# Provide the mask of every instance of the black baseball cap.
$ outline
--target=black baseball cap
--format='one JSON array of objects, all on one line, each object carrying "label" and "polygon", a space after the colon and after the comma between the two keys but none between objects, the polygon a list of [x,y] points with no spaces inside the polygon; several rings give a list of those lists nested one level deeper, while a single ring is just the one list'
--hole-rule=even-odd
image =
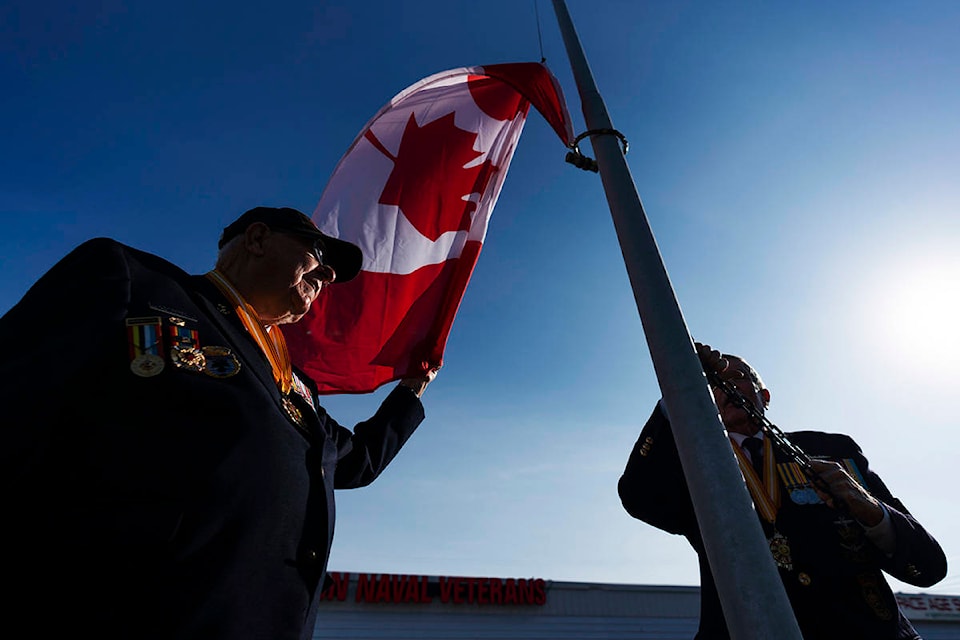
[{"label": "black baseball cap", "polygon": [[314,239],[320,242],[324,261],[336,271],[336,283],[346,282],[353,279],[360,271],[363,258],[360,248],[355,244],[329,236],[321,232],[307,215],[293,208],[256,207],[245,212],[231,224],[224,228],[218,244],[219,249],[235,237],[243,234],[251,224],[259,222],[264,224],[272,230],[294,234]]}]

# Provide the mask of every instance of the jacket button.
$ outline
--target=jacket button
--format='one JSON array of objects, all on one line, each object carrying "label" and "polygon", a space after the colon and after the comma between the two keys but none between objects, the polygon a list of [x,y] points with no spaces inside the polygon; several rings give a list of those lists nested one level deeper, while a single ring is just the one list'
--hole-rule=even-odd
[{"label": "jacket button", "polygon": [[319,561],[319,554],[315,550],[311,549],[307,549],[300,552],[300,563],[309,566],[315,566]]}]

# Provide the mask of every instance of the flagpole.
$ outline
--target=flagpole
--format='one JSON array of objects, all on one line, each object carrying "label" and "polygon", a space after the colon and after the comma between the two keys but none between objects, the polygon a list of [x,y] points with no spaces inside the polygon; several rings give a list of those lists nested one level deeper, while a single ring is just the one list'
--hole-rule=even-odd
[{"label": "flagpole", "polygon": [[591,142],[661,391],[669,415],[681,461],[730,634],[735,640],[776,638],[790,640],[803,639],[730,446],[645,213],[617,135],[598,90],[564,0],[552,0],[579,93],[587,130],[594,133]]}]

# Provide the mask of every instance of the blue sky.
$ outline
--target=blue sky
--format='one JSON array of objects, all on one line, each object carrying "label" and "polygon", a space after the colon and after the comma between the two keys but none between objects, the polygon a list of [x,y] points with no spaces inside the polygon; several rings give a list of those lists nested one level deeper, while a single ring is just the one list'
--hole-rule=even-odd
[{"label": "blue sky", "polygon": [[[817,429],[851,434],[890,487],[942,543],[953,566],[947,579],[926,592],[960,595],[960,544],[952,453],[958,449],[955,328],[960,306],[960,127],[957,123],[960,5],[954,2],[569,1],[568,5],[614,125],[630,140],[629,165],[690,332],[698,339],[744,356],[759,369],[773,394],[769,417],[784,430]],[[12,0],[0,8],[0,120],[3,130],[0,158],[0,312],[5,311],[61,256],[88,237],[109,236],[163,256],[196,273],[211,268],[220,229],[240,213],[261,203],[312,211],[331,171],[360,128],[390,97],[428,74],[455,67],[541,59],[533,1],[283,2],[126,3]],[[619,505],[615,485],[637,434],[660,393],[599,177],[564,164],[564,148],[538,114],[530,115],[447,347],[445,368],[425,396],[428,418],[389,470],[372,487],[338,494],[339,521],[330,564],[332,570],[655,584],[697,584],[695,555],[684,541],[629,518]],[[585,126],[551,4],[539,0],[543,55],[563,86],[578,134]],[[342,422],[352,424],[372,412],[387,388],[369,395],[327,398],[326,406]]]}]

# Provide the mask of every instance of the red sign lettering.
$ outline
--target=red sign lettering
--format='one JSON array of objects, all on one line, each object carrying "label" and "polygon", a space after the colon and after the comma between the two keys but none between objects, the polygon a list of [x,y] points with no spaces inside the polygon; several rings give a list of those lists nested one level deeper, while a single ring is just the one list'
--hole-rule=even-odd
[{"label": "red sign lettering", "polygon": [[331,585],[321,593],[320,600],[330,600],[343,601],[346,599],[350,578],[350,573],[331,572],[327,574],[331,581]]},{"label": "red sign lettering", "polygon": [[[541,606],[546,603],[546,580],[535,578],[530,579],[461,577],[440,576],[435,579],[422,575],[372,574],[358,573],[356,580],[355,602],[404,604],[411,603],[431,603],[436,596],[444,604],[464,604],[511,606]],[[334,600],[343,601],[347,598],[351,577],[349,573],[330,572],[329,576],[332,583],[321,595],[321,600]]]},{"label": "red sign lettering", "polygon": [[358,580],[356,594],[355,598],[356,602],[374,602],[374,597],[375,579],[367,574],[361,572],[358,576]]}]

